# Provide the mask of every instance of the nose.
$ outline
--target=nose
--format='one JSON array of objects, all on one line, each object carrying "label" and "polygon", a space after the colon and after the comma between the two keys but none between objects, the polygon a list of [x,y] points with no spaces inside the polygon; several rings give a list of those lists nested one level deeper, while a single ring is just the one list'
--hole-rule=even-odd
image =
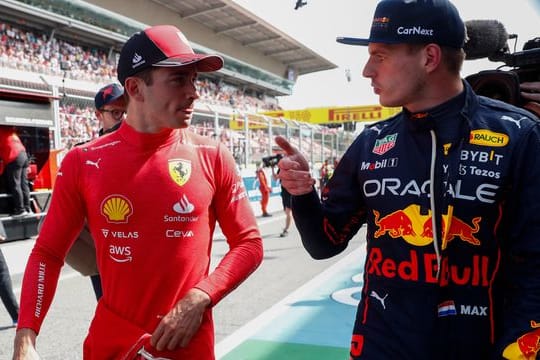
[{"label": "nose", "polygon": [[368,59],[368,60],[364,66],[362,73],[362,76],[367,78],[371,78],[374,77],[374,69],[373,67],[370,59]]},{"label": "nose", "polygon": [[197,88],[195,83],[193,83],[192,86],[190,97],[194,100],[196,100],[200,98],[200,94]]}]

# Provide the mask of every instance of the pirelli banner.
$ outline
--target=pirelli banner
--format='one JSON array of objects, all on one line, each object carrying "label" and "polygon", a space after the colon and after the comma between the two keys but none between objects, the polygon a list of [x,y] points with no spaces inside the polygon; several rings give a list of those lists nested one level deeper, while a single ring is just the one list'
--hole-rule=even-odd
[{"label": "pirelli banner", "polygon": [[[365,106],[339,107],[317,108],[311,108],[300,110],[290,110],[263,112],[260,114],[275,118],[282,118],[304,122],[312,124],[337,124],[349,122],[370,122],[379,121],[388,118],[401,111],[401,107],[393,108],[385,107],[378,105],[369,105]],[[244,124],[243,119],[237,117],[231,119],[231,129],[239,130],[244,128]],[[249,125],[250,129],[266,127],[264,122],[257,121],[248,117]]]}]

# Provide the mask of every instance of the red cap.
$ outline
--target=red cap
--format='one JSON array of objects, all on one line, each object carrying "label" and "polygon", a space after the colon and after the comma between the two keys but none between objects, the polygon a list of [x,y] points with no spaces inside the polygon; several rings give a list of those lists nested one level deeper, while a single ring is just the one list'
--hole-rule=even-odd
[{"label": "red cap", "polygon": [[196,64],[197,71],[202,72],[210,72],[220,70],[223,66],[223,60],[219,55],[196,54],[191,47],[187,39],[179,29],[171,25],[158,25],[146,29],[133,35],[124,45],[121,51],[117,70],[119,82],[124,85],[126,78],[135,75],[143,70],[153,66],[162,67],[172,67]]}]

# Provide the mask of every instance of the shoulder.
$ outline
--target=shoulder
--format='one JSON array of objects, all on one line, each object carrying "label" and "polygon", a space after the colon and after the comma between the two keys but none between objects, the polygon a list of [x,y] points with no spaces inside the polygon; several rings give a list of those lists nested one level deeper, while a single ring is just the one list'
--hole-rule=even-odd
[{"label": "shoulder", "polygon": [[483,96],[478,96],[478,101],[479,105],[482,109],[491,111],[495,112],[506,113],[514,113],[529,118],[536,119],[536,116],[527,110],[505,102]]},{"label": "shoulder", "polygon": [[378,139],[389,138],[387,137],[396,136],[400,131],[401,125],[399,125],[403,123],[403,113],[401,112],[387,119],[380,121],[374,123],[366,126],[362,131],[356,138],[351,146],[358,147],[370,146]]},{"label": "shoulder", "polygon": [[496,126],[504,130],[507,130],[512,132],[519,131],[523,131],[534,127],[538,127],[540,123],[537,117],[530,112],[524,109],[504,102],[481,96],[478,96],[478,110],[473,119],[477,124],[487,126]]},{"label": "shoulder", "polygon": [[192,131],[187,129],[183,129],[183,134],[185,141],[185,143],[190,145],[198,153],[201,158],[213,159],[232,156],[225,145],[219,141],[215,139],[210,137],[197,134]]},{"label": "shoulder", "polygon": [[86,152],[97,151],[101,149],[110,148],[114,148],[118,146],[121,141],[119,137],[114,133],[109,133],[100,137],[93,139],[81,144],[79,144],[75,147],[81,149],[82,152]]},{"label": "shoulder", "polygon": [[216,148],[220,146],[220,142],[210,137],[200,135],[190,130],[186,129],[182,129],[183,135],[186,140],[186,142],[198,147],[203,148]]},{"label": "shoulder", "polygon": [[399,125],[403,119],[403,113],[401,112],[389,118],[384,120],[378,121],[372,124],[366,126],[360,135],[367,136],[375,136],[377,137],[381,135],[385,135],[396,131],[396,129]]}]

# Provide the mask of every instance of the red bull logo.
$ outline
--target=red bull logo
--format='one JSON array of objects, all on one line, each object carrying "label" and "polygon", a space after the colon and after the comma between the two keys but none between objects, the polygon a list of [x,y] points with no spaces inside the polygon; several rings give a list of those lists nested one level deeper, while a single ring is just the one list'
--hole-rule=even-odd
[{"label": "red bull logo", "polygon": [[536,359],[536,356],[540,349],[540,324],[533,320],[531,320],[530,323],[531,328],[536,330],[527,333],[519,337],[516,342],[512,343],[505,348],[503,352],[503,358],[511,360],[529,360]]},{"label": "red bull logo", "polygon": [[[408,281],[420,281],[428,283],[438,283],[442,286],[450,284],[477,286],[485,287],[489,286],[489,257],[481,255],[475,255],[471,256],[469,265],[458,265],[449,263],[448,258],[443,256],[440,265],[440,274],[437,278],[437,255],[432,253],[421,253],[415,249],[410,249],[407,257],[403,257],[398,260],[384,253],[382,248],[374,246],[369,249],[367,269],[368,274],[390,278],[397,278]],[[421,215],[419,205],[411,205],[404,209],[396,211],[381,218],[379,211],[373,210],[375,227],[374,240],[386,235],[394,239],[400,238],[409,244],[418,247],[425,246],[433,243],[433,229],[431,212],[425,215]],[[442,248],[445,249],[450,242],[457,238],[470,245],[479,246],[481,242],[476,236],[480,229],[481,217],[475,217],[470,224],[454,216],[452,207],[450,207],[447,215],[443,216],[441,223],[442,229]]]},{"label": "red bull logo", "polygon": [[381,248],[374,247],[369,250],[367,268],[367,273],[371,275],[379,276],[391,279],[398,278],[407,281],[430,283],[445,286],[451,284],[488,287],[490,279],[489,274],[489,257],[485,256],[477,255],[472,256],[470,264],[466,266],[460,266],[449,263],[448,258],[444,257],[441,262],[439,279],[437,276],[437,261],[436,254],[421,254],[412,248],[409,252],[408,257],[399,260],[386,256]]},{"label": "red bull logo", "polygon": [[[424,246],[433,243],[433,229],[431,211],[426,215],[420,214],[420,205],[409,205],[407,208],[393,212],[381,218],[379,211],[373,210],[375,224],[378,228],[374,233],[374,238],[379,238],[384,235],[388,235],[393,238],[401,238],[408,243],[415,246]],[[480,245],[480,241],[475,235],[480,229],[481,217],[476,217],[472,219],[472,225],[467,224],[466,222],[452,215],[453,210],[450,206],[448,215],[444,215],[441,222],[443,239],[442,248],[445,249],[448,243],[457,237],[463,241],[476,246]]]}]

